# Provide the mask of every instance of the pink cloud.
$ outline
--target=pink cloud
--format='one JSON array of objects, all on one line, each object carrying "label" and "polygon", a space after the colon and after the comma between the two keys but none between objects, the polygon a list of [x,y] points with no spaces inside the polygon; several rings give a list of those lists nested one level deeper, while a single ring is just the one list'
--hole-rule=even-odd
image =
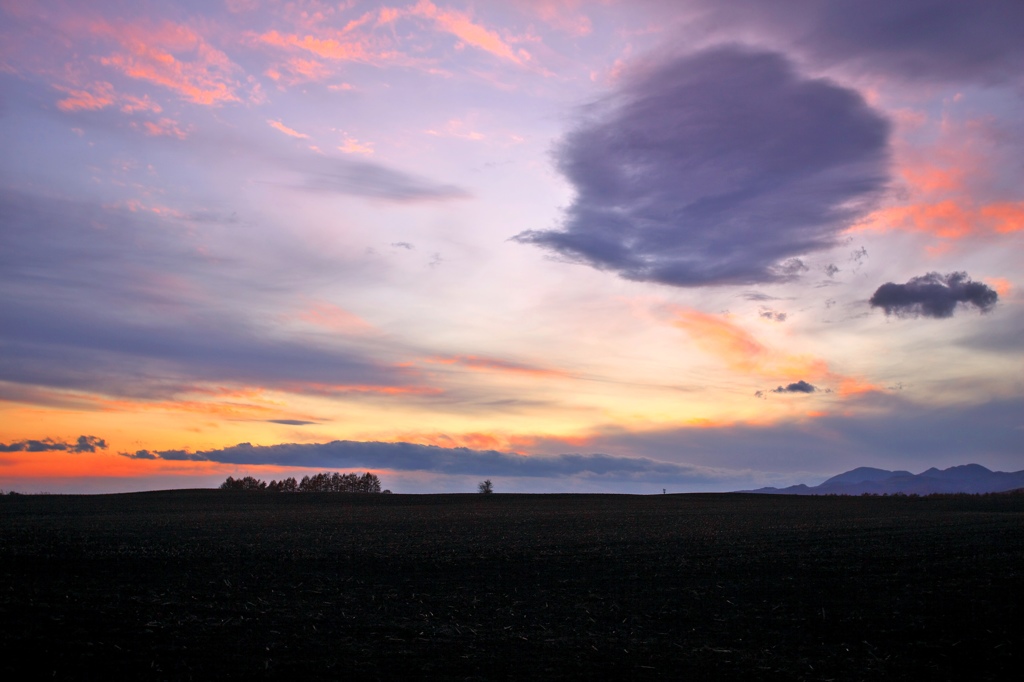
[{"label": "pink cloud", "polygon": [[346,137],[343,142],[343,144],[337,147],[339,150],[347,154],[363,154],[367,155],[375,153],[374,152],[373,144],[363,142],[351,137]]},{"label": "pink cloud", "polygon": [[412,14],[433,20],[438,28],[455,36],[465,43],[517,64],[523,64],[531,59],[529,53],[521,49],[516,51],[496,32],[472,21],[469,15],[453,10],[442,10],[428,0],[420,0],[420,2],[410,10]]},{"label": "pink cloud", "polygon": [[590,19],[579,10],[582,3],[578,0],[515,0],[515,3],[541,19],[547,26],[579,38],[588,35],[592,32],[592,25]]},{"label": "pink cloud", "polygon": [[281,121],[268,120],[267,123],[272,127],[288,136],[303,139],[308,139],[309,135],[297,131],[285,125]]},{"label": "pink cloud", "polygon": [[146,121],[142,123],[142,127],[146,134],[152,136],[164,136],[175,137],[182,140],[188,138],[188,131],[180,127],[178,123],[172,119],[168,118],[162,118],[156,121]]},{"label": "pink cloud", "polygon": [[116,97],[111,84],[107,82],[99,82],[92,85],[92,90],[76,89],[59,85],[53,86],[69,96],[57,102],[58,109],[66,112],[84,110],[96,110],[105,108],[114,104]]},{"label": "pink cloud", "polygon": [[688,333],[696,346],[713,357],[717,358],[734,371],[760,379],[792,381],[829,381],[837,384],[837,392],[843,396],[870,391],[881,390],[878,386],[858,377],[847,376],[831,371],[826,361],[811,355],[798,355],[775,349],[763,344],[748,331],[726,317],[680,307],[672,307],[673,324]]},{"label": "pink cloud", "polygon": [[338,306],[328,302],[320,301],[313,301],[307,309],[299,313],[296,317],[308,323],[336,332],[344,334],[364,334],[374,332],[374,327],[358,316],[345,310]]},{"label": "pink cloud", "polygon": [[156,26],[144,24],[112,24],[101,20],[92,23],[89,28],[92,34],[118,43],[122,50],[100,59],[100,63],[117,70],[131,78],[147,81],[175,92],[180,96],[194,103],[206,105],[215,105],[241,100],[236,93],[238,85],[230,75],[239,70],[224,53],[213,47],[192,29],[187,26],[166,21]]},{"label": "pink cloud", "polygon": [[[897,140],[895,172],[907,201],[878,208],[850,230],[881,232],[900,230],[924,233],[948,242],[981,236],[1005,234],[1024,230],[1024,202],[1007,197],[984,196],[1003,159],[1003,151],[993,138],[985,120],[954,121],[945,118],[932,124],[937,134],[937,140],[925,145],[914,145],[904,140]],[[930,125],[924,114],[904,114],[900,127],[916,134]],[[925,248],[934,255],[945,253],[951,248],[949,243],[938,243]]]},{"label": "pink cloud", "polygon": [[322,58],[332,60],[374,62],[372,53],[368,51],[365,45],[356,41],[341,41],[333,39],[322,39],[309,35],[301,37],[295,34],[283,34],[273,30],[258,36],[258,40],[264,44],[284,49],[301,50],[314,54]]}]

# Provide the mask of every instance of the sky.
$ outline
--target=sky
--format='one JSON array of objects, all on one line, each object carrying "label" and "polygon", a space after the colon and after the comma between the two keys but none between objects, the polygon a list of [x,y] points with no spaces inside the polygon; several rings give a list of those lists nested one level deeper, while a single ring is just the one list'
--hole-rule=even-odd
[{"label": "sky", "polygon": [[942,0],[695,0],[435,2],[0,0],[0,490],[89,493],[216,486],[229,475],[276,479],[325,471],[372,471],[395,493],[472,492],[487,477],[498,492],[701,492],[814,483],[858,465],[915,471],[972,463],[1007,472],[1024,469],[1024,45],[1024,2]]}]

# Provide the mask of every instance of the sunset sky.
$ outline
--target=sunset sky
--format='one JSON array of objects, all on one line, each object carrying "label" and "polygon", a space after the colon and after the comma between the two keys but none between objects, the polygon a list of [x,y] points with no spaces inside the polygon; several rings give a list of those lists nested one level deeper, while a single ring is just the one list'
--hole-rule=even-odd
[{"label": "sunset sky", "polygon": [[215,486],[229,475],[271,479],[324,471],[374,471],[393,492],[470,492],[487,477],[499,492],[686,492],[812,483],[860,465],[914,471],[975,462],[998,471],[1024,470],[1024,4],[1018,0],[778,0],[347,2],[243,0],[0,2],[0,489],[27,492],[103,492]]}]

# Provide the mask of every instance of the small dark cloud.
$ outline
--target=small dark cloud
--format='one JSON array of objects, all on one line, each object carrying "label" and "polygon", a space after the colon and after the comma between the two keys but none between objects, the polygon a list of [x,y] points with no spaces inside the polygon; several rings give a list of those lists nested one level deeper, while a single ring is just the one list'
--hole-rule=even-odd
[{"label": "small dark cloud", "polygon": [[809,270],[809,269],[801,259],[797,258],[791,258],[778,265],[775,270],[784,277],[789,278],[794,277]]},{"label": "small dark cloud", "polygon": [[833,278],[841,270],[835,264],[829,264],[825,266],[824,270],[828,277]]},{"label": "small dark cloud", "polygon": [[802,78],[782,54],[723,46],[635,71],[616,94],[590,108],[588,118],[567,135],[556,151],[557,166],[577,190],[560,229],[522,231],[514,240],[539,246],[569,260],[617,273],[625,279],[691,286],[786,281],[807,268],[796,256],[835,245],[844,228],[871,204],[886,183],[889,124],[854,91],[826,80]]},{"label": "small dark cloud", "polygon": [[871,306],[883,308],[887,315],[894,314],[900,317],[917,317],[948,318],[952,316],[958,304],[974,306],[984,313],[992,309],[998,299],[997,292],[983,283],[972,281],[966,272],[956,272],[945,275],[934,272],[909,279],[905,284],[885,283],[876,290],[869,302]]},{"label": "small dark cloud", "polygon": [[283,425],[298,426],[317,424],[318,422],[302,420],[290,419],[271,419],[266,421],[270,423],[274,423]]},{"label": "small dark cloud", "polygon": [[36,440],[32,439],[14,442],[8,444],[0,443],[0,452],[44,452],[63,451],[75,453],[94,452],[108,448],[105,440],[94,436],[83,436],[78,437],[74,443],[47,438]]},{"label": "small dark cloud", "polygon": [[784,312],[776,311],[769,308],[762,308],[759,314],[760,317],[766,319],[778,322],[782,322],[786,321],[788,314]]},{"label": "small dark cloud", "polygon": [[800,393],[807,394],[815,392],[819,390],[818,388],[802,380],[783,386],[779,386],[776,388],[771,390],[772,393]]},{"label": "small dark cloud", "polygon": [[401,241],[399,242],[394,242],[390,244],[391,247],[396,248],[400,248],[408,250],[413,250],[415,249],[414,245],[408,242]]}]

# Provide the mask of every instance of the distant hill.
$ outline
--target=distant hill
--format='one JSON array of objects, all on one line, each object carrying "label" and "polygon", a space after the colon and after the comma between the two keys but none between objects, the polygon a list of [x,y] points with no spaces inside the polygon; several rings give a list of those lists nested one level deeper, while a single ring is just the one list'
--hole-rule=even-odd
[{"label": "distant hill", "polygon": [[811,495],[829,495],[894,494],[898,493],[923,495],[939,493],[992,493],[1024,488],[1024,471],[1012,472],[994,472],[979,464],[967,464],[942,470],[931,468],[919,474],[913,474],[907,471],[890,471],[867,467],[861,467],[830,478],[819,485],[811,487],[802,484],[783,488],[768,487],[744,492],[767,494]]}]

